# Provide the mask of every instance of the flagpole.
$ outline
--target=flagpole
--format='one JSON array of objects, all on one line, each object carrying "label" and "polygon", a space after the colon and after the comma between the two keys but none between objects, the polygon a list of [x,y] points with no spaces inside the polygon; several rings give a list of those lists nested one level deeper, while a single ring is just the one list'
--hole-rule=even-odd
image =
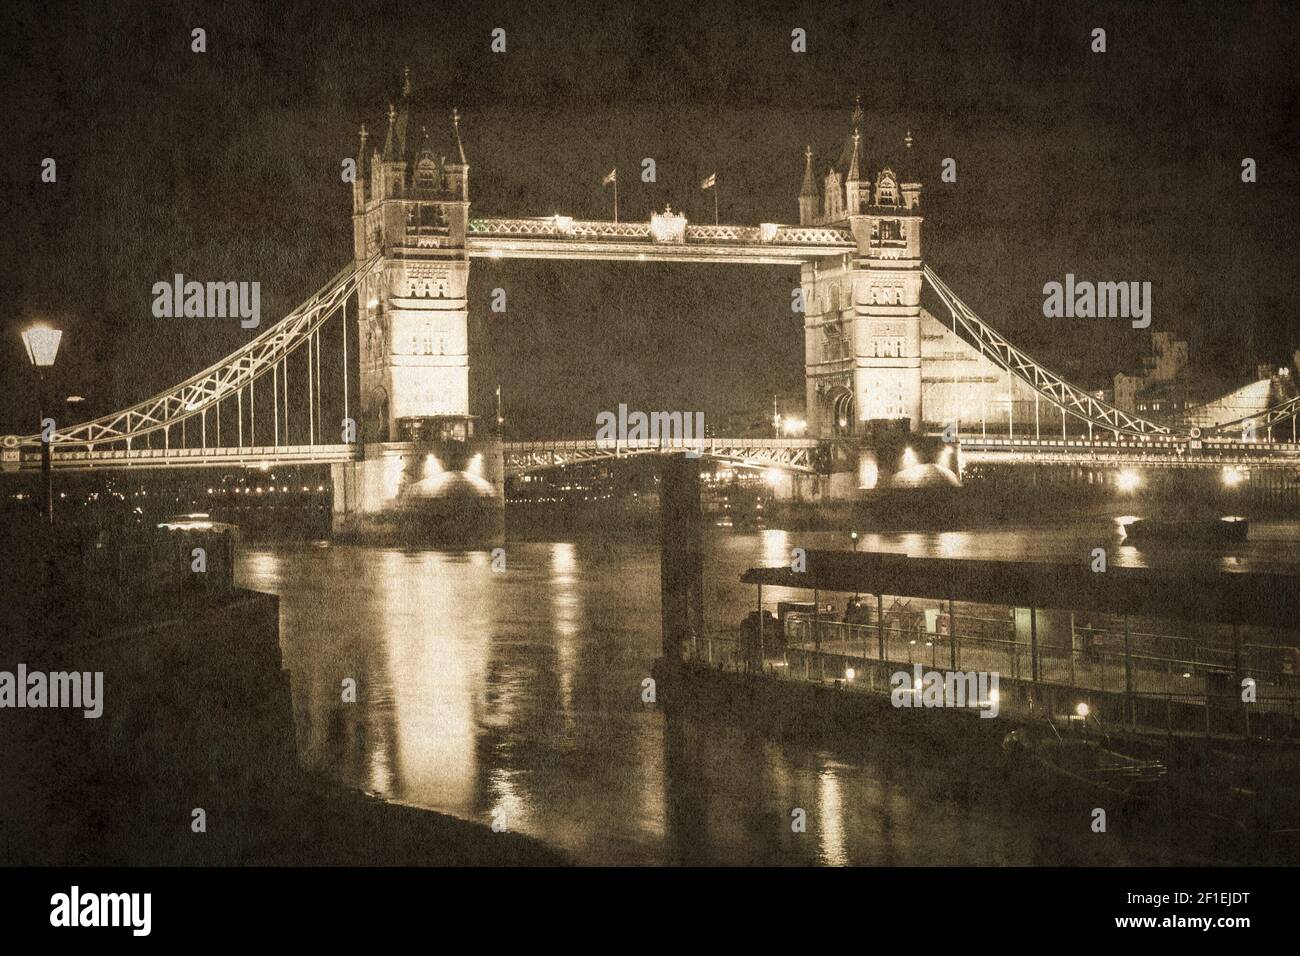
[{"label": "flagpole", "polygon": [[715,201],[715,226],[719,224],[718,207],[718,190],[715,179],[712,189]]},{"label": "flagpole", "polygon": [[614,222],[618,223],[618,197],[617,178],[615,175],[614,184]]}]

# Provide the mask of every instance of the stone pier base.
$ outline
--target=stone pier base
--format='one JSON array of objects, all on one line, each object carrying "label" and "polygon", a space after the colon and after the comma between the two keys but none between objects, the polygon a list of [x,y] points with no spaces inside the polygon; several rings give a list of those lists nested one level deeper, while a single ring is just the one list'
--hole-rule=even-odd
[{"label": "stone pier base", "polygon": [[482,548],[501,542],[504,534],[504,472],[501,441],[493,437],[463,441],[391,442],[366,444],[360,461],[332,465],[333,493],[333,534],[336,539],[371,543],[429,547]]}]

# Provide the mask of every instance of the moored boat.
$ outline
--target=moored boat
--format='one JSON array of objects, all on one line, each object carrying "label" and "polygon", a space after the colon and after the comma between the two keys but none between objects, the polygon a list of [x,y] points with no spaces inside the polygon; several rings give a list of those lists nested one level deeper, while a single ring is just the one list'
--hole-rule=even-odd
[{"label": "moored boat", "polygon": [[1122,523],[1125,540],[1131,542],[1161,541],[1209,543],[1225,543],[1246,541],[1248,537],[1249,523],[1247,518],[1239,516],[1225,516],[1216,518],[1192,519],[1168,519],[1138,518]]},{"label": "moored boat", "polygon": [[1050,732],[1037,726],[1015,729],[1003,739],[1002,749],[1012,759],[1013,765],[1035,785],[1064,800],[1084,800],[1090,804],[1103,797],[1121,803],[1149,801],[1168,772],[1162,761],[1131,756],[1112,749],[1109,741],[1082,734],[1061,735],[1051,723]]}]

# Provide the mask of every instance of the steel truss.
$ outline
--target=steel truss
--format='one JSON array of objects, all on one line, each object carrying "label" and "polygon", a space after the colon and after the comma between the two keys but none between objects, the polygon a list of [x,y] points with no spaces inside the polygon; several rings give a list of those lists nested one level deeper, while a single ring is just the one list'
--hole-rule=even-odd
[{"label": "steel truss", "polygon": [[[168,390],[124,410],[55,432],[51,444],[52,448],[82,448],[92,452],[98,444],[125,442],[129,449],[131,442],[148,434],[179,425],[182,421],[202,414],[222,400],[236,395],[305,343],[377,267],[383,257],[379,253],[363,264],[350,264],[334,276],[325,286],[283,319],[222,360]],[[19,438],[18,447],[40,447],[40,433]]]},{"label": "steel truss", "polygon": [[1295,419],[1300,412],[1300,394],[1253,415],[1249,415],[1215,426],[1209,433],[1224,436],[1232,433],[1239,437],[1245,431],[1252,428],[1261,441],[1273,426]]},{"label": "steel truss", "polygon": [[505,443],[503,451],[506,474],[515,475],[552,468],[644,454],[689,454],[751,467],[774,467],[793,472],[814,473],[813,457],[820,443],[813,439],[738,439],[710,438],[700,441],[679,439],[603,440],[524,442]]},{"label": "steel truss", "polygon": [[1023,382],[1052,404],[1077,418],[1102,429],[1147,440],[1158,439],[1185,441],[1189,436],[1167,425],[1139,417],[1103,401],[1071,384],[1046,368],[1009,342],[977,316],[929,267],[924,266],[924,276],[952,313],[954,334],[959,326],[987,358]]}]

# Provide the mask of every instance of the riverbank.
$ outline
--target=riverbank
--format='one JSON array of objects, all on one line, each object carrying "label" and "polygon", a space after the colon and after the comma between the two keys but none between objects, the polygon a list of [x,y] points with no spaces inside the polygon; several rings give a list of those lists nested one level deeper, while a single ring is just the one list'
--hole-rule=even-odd
[{"label": "riverbank", "polygon": [[[59,582],[84,562],[68,553],[4,555],[6,575],[27,603],[11,602],[3,616],[5,639],[0,671],[95,675],[103,682],[94,717],[81,708],[55,707],[53,698],[30,692],[24,708],[0,708],[0,862],[6,865],[563,865],[568,859],[534,839],[426,810],[386,802],[302,770],[298,760],[292,698],[280,647],[278,598],[232,587],[228,564],[216,561],[225,545],[215,536],[158,536],[145,563],[122,565],[130,572],[108,597],[102,587],[67,590]],[[213,561],[204,573],[191,570],[193,549],[203,548]],[[183,560],[184,574],[169,577],[165,569]]]}]

